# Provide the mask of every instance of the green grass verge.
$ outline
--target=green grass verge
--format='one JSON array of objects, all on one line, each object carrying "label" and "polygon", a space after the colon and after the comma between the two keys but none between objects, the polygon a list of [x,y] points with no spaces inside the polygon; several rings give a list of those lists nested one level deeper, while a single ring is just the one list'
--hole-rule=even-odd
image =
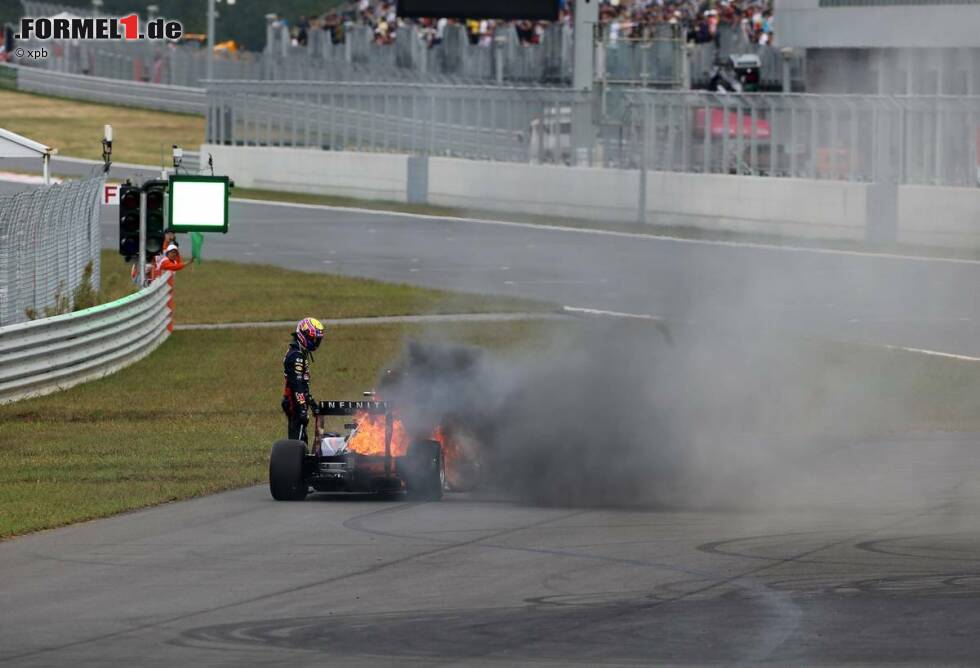
[{"label": "green grass verge", "polygon": [[171,145],[176,144],[190,150],[198,150],[205,137],[205,120],[203,116],[165,112],[100,104],[0,89],[0,109],[3,109],[2,122],[4,128],[58,149],[60,155],[97,160],[101,160],[101,144],[104,124],[110,124],[114,127],[113,161],[145,165],[161,165],[161,151],[166,165],[171,164]]},{"label": "green grass verge", "polygon": [[[324,318],[343,318],[418,314],[546,311],[555,308],[545,303],[522,299],[455,293],[407,285],[318,273],[299,272],[266,265],[255,265],[213,260],[207,260],[184,269],[175,276],[175,323],[210,323],[272,321],[299,319],[305,316]],[[129,266],[117,253],[103,250],[101,301],[111,301],[133,291]]]},{"label": "green grass verge", "polygon": [[[266,481],[269,445],[284,434],[284,419],[279,406],[282,373],[281,360],[288,341],[287,332],[265,329],[177,332],[149,357],[111,376],[55,394],[0,407],[0,538],[100,517],[142,507]],[[419,326],[382,325],[334,328],[313,366],[313,390],[318,397],[356,398],[363,390],[373,387],[377,372],[398,353],[405,337],[422,332]],[[473,324],[439,328],[453,338],[500,349],[534,336],[546,324],[498,323],[491,327]]]},{"label": "green grass verge", "polygon": [[[269,444],[282,433],[282,416],[278,408],[281,379],[281,358],[288,340],[288,330],[241,330],[178,332],[148,358],[114,375],[49,396],[0,407],[0,538],[170,501],[264,481]],[[330,318],[449,312],[479,312],[548,309],[543,303],[465,295],[381,282],[218,261],[207,261],[177,274],[176,321],[208,323],[239,321],[295,320],[306,315]],[[332,327],[323,351],[317,355],[315,388],[320,396],[354,396],[372,385],[377,372],[396,354],[406,336],[422,331],[418,326]],[[546,325],[498,323],[439,328],[467,340],[494,348],[509,345]],[[103,251],[101,300],[112,300],[133,292],[128,265],[112,251]],[[147,407],[147,390],[151,390],[155,402]]]}]

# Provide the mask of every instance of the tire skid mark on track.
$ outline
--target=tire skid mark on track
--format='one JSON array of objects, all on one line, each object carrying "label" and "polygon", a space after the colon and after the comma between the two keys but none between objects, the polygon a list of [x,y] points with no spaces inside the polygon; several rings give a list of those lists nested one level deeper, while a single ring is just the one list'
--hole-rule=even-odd
[{"label": "tire skid mark on track", "polygon": [[[145,565],[129,564],[55,556],[43,552],[29,551],[24,554],[35,559],[65,563],[69,563],[127,568],[145,568]],[[246,509],[229,512],[219,517],[195,521],[189,521],[180,526],[179,531],[206,527],[213,524],[224,523],[231,519],[254,513],[258,510],[252,506]],[[166,503],[146,508],[141,508],[115,515],[111,517],[95,519],[77,523],[63,528],[71,530],[93,522],[108,521],[137,514],[153,513],[165,508],[171,504]],[[101,543],[97,545],[108,552],[112,549],[140,543],[142,539],[135,539]],[[10,540],[16,540],[33,534],[26,534],[22,536],[16,536]],[[186,569],[173,567],[174,572]],[[154,566],[159,569],[165,569],[165,566]],[[0,662],[5,660],[0,656]]]},{"label": "tire skid mark on track", "polygon": [[445,545],[451,544],[451,541],[441,540],[425,536],[414,536],[404,535],[368,528],[363,523],[377,517],[402,512],[420,505],[428,505],[417,503],[403,503],[396,506],[381,509],[349,518],[342,523],[343,528],[353,531],[377,536],[419,540],[423,542]]},{"label": "tire skid mark on track", "polygon": [[[771,602],[782,609],[782,617],[776,617],[783,624],[774,630],[773,636],[754,655],[736,663],[764,661],[797,629],[803,612],[791,599],[787,592],[777,590],[751,577],[780,565],[799,563],[810,555],[850,542],[854,539],[849,537],[829,542],[791,556],[779,558],[739,574],[718,579],[710,574],[688,569],[673,567],[666,564],[645,563],[641,560],[620,559],[569,552],[563,550],[487,545],[485,546],[545,553],[553,555],[595,559],[601,561],[664,567],[704,578],[708,584],[669,598],[657,600],[623,612],[613,613],[612,618],[680,601],[728,585],[746,589],[760,593],[765,597],[774,597]],[[953,502],[948,501],[864,532],[858,535],[866,535],[883,531],[948,508]],[[962,480],[952,487],[953,492],[962,484]]]},{"label": "tire skid mark on track", "polygon": [[[822,565],[857,566],[861,564],[851,561],[798,558],[794,559],[790,556],[770,556],[720,549],[724,546],[752,541],[788,538],[797,538],[802,536],[841,533],[828,530],[821,531],[791,532],[769,534],[747,537],[742,537],[710,542],[696,546],[695,549],[704,553],[722,556],[770,562],[774,565],[785,563],[788,558],[794,563]],[[857,536],[865,535],[867,531],[852,531]]]},{"label": "tire skid mark on track", "polygon": [[[882,546],[886,544],[892,544],[910,540],[921,540],[924,536],[901,536],[865,541],[855,545],[856,549],[883,555],[902,558],[953,561],[963,561],[980,564],[980,545],[978,548],[957,550],[948,546],[942,549],[937,549],[936,552],[963,552],[965,556],[948,556],[940,554],[920,554],[910,551],[901,551],[897,549],[886,549]],[[974,536],[968,533],[966,534],[938,534],[927,537],[931,540],[945,537],[962,535],[969,536]],[[912,549],[911,546],[905,549]]]},{"label": "tire skid mark on track", "polygon": [[[781,612],[775,616],[777,630],[773,638],[767,640],[752,656],[744,659],[751,662],[763,660],[784,643],[798,625],[802,612],[790,599],[786,593],[777,591],[760,582],[745,578],[753,573],[733,576],[720,576],[715,573],[677,566],[664,562],[635,559],[628,559],[586,554],[566,550],[524,547],[483,542],[498,536],[493,535],[458,544],[459,547],[468,546],[566,557],[626,565],[667,570],[695,576],[709,582],[705,587],[670,598],[657,598],[652,602],[637,608],[629,608],[607,615],[603,621],[633,614],[638,610],[643,610],[685,599],[689,597],[727,584],[758,593]],[[535,642],[545,638],[570,632],[594,621],[577,622],[568,628],[559,629],[545,636],[536,637]],[[468,654],[462,660],[469,660],[489,657],[498,650]],[[413,538],[414,534],[399,534],[382,531],[382,535],[404,539]],[[528,643],[511,643],[509,649],[522,646]],[[580,515],[593,510],[587,509],[567,516]],[[362,516],[367,521],[373,514]],[[449,662],[456,664],[459,658]],[[760,570],[768,568],[768,563]]]},{"label": "tire skid mark on track", "polygon": [[[809,556],[828,549],[841,546],[854,541],[850,536],[826,543],[816,547],[791,556],[773,558],[767,562],[734,578],[755,575],[779,566],[791,563],[805,563],[805,558]],[[946,501],[901,518],[857,533],[866,536],[885,531],[947,509],[955,503],[954,501]],[[773,535],[764,535],[747,537],[740,540],[751,540],[759,538],[769,538]],[[691,592],[688,596],[712,589],[718,585],[711,585],[700,591]],[[964,482],[962,479],[952,486],[951,491],[955,491]],[[733,539],[720,543],[733,542],[741,539]],[[753,558],[755,557],[738,555],[742,558]],[[706,546],[710,546],[714,543],[707,543]],[[720,555],[724,552],[715,552]]]},{"label": "tire skid mark on track", "polygon": [[[371,574],[406,562],[477,543],[481,541],[500,537],[507,534],[534,528],[539,525],[561,520],[588,512],[587,510],[577,510],[554,517],[497,532],[488,536],[455,543],[444,543],[432,549],[383,562],[354,571],[221,605],[174,616],[161,620],[134,625],[129,628],[54,646],[36,649],[17,654],[0,657],[0,664],[72,648],[153,628],[157,628],[203,615],[271,599],[353,578]],[[402,504],[400,505],[373,511],[346,520],[344,524],[359,518],[387,514],[422,504]]]}]

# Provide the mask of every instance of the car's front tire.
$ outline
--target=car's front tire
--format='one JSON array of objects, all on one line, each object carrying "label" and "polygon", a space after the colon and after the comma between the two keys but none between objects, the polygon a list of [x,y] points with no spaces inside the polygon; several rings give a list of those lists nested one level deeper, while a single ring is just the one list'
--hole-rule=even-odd
[{"label": "car's front tire", "polygon": [[306,498],[308,491],[308,486],[304,479],[303,465],[306,454],[306,446],[304,442],[296,440],[281,440],[274,444],[270,455],[269,478],[270,491],[273,498],[279,501],[300,501]]}]

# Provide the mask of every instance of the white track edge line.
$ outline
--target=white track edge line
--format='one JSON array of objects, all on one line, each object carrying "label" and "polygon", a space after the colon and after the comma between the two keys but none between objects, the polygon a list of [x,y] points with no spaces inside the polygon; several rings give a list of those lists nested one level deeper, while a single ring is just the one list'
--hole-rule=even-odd
[{"label": "white track edge line", "polygon": [[980,357],[969,356],[913,347],[909,347],[885,344],[865,344],[875,347],[887,349],[926,355],[971,362],[980,362]]},{"label": "white track edge line", "polygon": [[[859,345],[871,347],[926,355],[971,362],[980,362],[980,357],[969,356],[927,349],[886,344],[881,344],[858,342]],[[664,322],[663,318],[647,314],[637,314],[567,306],[562,307],[562,311],[629,319],[639,319]]]},{"label": "white track edge line", "polygon": [[562,310],[566,312],[591,315],[615,317],[627,319],[639,319],[652,321],[663,322],[663,318],[647,314],[638,314],[596,309],[568,306],[562,306]]}]

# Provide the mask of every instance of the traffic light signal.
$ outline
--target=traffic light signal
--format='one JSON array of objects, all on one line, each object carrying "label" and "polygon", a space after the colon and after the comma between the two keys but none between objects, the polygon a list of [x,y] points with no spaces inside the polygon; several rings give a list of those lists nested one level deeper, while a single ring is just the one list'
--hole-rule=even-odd
[{"label": "traffic light signal", "polygon": [[148,259],[163,252],[164,228],[164,196],[168,187],[168,181],[158,180],[144,181],[143,190],[146,194],[146,251]]},{"label": "traffic light signal", "polygon": [[140,188],[127,184],[120,186],[119,201],[119,252],[128,262],[139,255],[140,199]]}]

